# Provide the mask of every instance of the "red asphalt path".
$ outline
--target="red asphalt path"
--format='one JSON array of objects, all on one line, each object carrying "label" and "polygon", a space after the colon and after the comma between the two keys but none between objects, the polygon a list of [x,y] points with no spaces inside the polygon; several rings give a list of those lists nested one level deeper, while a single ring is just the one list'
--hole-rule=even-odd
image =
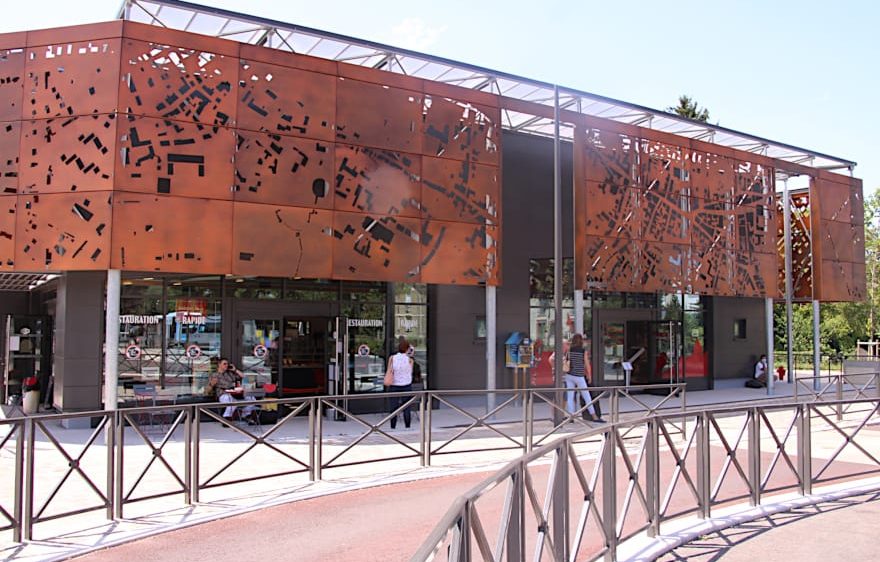
[{"label": "red asphalt path", "polygon": [[343,560],[355,562],[409,560],[456,498],[486,478],[491,473],[481,472],[375,487],[303,500],[169,532],[77,558],[81,562],[104,562],[128,560],[211,562],[266,560],[305,561]]}]

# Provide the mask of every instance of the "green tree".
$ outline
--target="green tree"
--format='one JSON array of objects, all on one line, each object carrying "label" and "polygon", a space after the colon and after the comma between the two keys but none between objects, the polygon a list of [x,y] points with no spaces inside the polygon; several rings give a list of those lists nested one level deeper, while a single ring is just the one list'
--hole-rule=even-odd
[{"label": "green tree", "polygon": [[678,105],[667,107],[667,111],[671,113],[675,113],[681,116],[694,120],[704,122],[708,122],[710,116],[707,108],[700,108],[696,101],[687,95],[680,95],[678,101]]}]

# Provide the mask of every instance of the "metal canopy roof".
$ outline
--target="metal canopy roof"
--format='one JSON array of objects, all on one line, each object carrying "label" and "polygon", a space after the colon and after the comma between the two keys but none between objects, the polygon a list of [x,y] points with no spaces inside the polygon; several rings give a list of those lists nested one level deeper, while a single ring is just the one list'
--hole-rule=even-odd
[{"label": "metal canopy roof", "polygon": [[30,291],[58,277],[58,274],[24,273],[5,273],[0,273],[0,292],[11,291]]},{"label": "metal canopy roof", "polygon": [[[122,19],[212,36],[386,71],[454,85],[548,106],[554,106],[554,85],[472,65],[306,27],[177,0],[125,0],[118,16]],[[782,160],[823,169],[853,169],[855,162],[740,132],[723,127],[695,121],[662,111],[569,88],[559,87],[560,108],[567,110],[709,142]],[[510,130],[545,136],[554,136],[553,119],[502,109],[502,126]],[[562,125],[560,134],[570,139],[574,130]]]}]

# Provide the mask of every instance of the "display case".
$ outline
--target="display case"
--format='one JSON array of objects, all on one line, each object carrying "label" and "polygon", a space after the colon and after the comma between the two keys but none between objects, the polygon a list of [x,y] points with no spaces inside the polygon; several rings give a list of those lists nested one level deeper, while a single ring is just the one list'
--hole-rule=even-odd
[{"label": "display case", "polygon": [[3,401],[7,403],[10,397],[22,395],[22,379],[33,376],[37,377],[42,391],[46,391],[51,366],[50,337],[51,333],[50,318],[46,316],[7,315],[5,332]]}]

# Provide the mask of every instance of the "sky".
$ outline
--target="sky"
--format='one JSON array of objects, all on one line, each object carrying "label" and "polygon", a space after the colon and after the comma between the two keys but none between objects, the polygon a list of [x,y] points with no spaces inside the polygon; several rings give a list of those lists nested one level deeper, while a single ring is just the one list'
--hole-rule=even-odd
[{"label": "sky", "polygon": [[[632,0],[615,2],[587,0],[547,0],[536,2],[483,0],[431,2],[380,0],[284,0],[201,0],[203,4],[374,41],[565,86],[657,109],[675,105],[679,96],[686,93],[710,111],[710,123],[859,163],[854,174],[863,179],[866,196],[880,187],[880,116],[877,102],[880,95],[880,1],[744,0],[733,2],[674,0]],[[32,3],[6,0],[0,33],[113,20],[122,4],[122,0],[36,0]]]}]

